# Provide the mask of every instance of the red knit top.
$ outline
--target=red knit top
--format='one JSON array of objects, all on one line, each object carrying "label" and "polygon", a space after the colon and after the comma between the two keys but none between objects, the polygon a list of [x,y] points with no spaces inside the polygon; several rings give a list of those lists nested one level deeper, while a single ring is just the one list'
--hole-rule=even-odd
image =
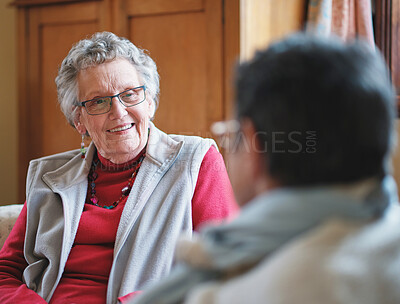
[{"label": "red knit top", "polygon": [[[63,275],[49,303],[71,303],[98,304],[105,303],[108,279],[113,260],[113,252],[115,239],[120,217],[127,198],[125,198],[113,209],[106,209],[89,204],[85,204],[74,243],[68,258]],[[238,210],[227,175],[221,154],[212,146],[203,158],[192,202],[193,229],[197,230],[200,225],[208,221],[218,221],[236,214]],[[26,222],[26,205],[25,205],[10,235],[0,252],[0,303],[46,303],[41,297],[27,287],[22,281],[22,274],[27,265],[23,254],[23,250]],[[121,191],[125,186],[134,169],[132,165],[136,159],[122,165],[115,165],[98,155],[100,163],[96,171],[98,175],[95,181],[95,190],[100,205],[110,205],[120,197]],[[90,185],[89,185],[87,201],[90,197]],[[122,303],[129,295],[120,299]]]}]

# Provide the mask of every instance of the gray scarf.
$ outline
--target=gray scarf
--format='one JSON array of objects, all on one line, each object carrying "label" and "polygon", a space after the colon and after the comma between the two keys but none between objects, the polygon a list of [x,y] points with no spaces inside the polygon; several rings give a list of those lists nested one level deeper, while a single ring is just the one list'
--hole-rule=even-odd
[{"label": "gray scarf", "polygon": [[206,258],[198,263],[191,263],[187,261],[181,261],[168,277],[150,288],[131,302],[138,304],[162,304],[181,303],[189,290],[198,284],[211,280],[218,280],[239,269],[245,269],[253,266],[277,249],[299,235],[317,227],[329,218],[336,217],[359,221],[370,220],[381,216],[391,203],[397,201],[397,191],[392,176],[387,176],[368,191],[367,195],[361,198],[348,195],[332,187],[295,188],[275,190],[257,197],[243,208],[239,217],[233,221],[224,225],[207,227],[201,231],[201,245],[199,249]]}]

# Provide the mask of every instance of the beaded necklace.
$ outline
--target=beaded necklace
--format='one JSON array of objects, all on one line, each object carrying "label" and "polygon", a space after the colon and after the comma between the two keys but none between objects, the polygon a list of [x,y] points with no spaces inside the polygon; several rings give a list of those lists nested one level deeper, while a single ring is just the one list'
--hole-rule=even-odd
[{"label": "beaded necklace", "polygon": [[97,167],[99,163],[99,159],[93,160],[89,173],[88,177],[88,181],[91,189],[91,198],[87,203],[103,208],[108,209],[112,209],[116,207],[124,198],[128,196],[132,188],[133,182],[138,172],[142,162],[145,157],[145,152],[138,160],[135,164],[135,168],[131,176],[128,181],[128,184],[121,190],[121,194],[120,198],[111,205],[110,206],[106,205],[100,205],[99,200],[96,196],[96,192],[95,187],[96,189],[95,180],[97,179],[98,175],[96,171]]}]

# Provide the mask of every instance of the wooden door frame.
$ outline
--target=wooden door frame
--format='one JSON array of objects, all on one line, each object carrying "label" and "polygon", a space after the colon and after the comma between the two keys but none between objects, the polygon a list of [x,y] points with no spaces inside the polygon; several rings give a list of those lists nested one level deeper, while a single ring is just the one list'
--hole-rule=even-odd
[{"label": "wooden door frame", "polygon": [[[392,75],[400,73],[400,65],[398,61],[397,54],[393,53],[399,50],[394,48],[394,43],[399,43],[400,35],[400,28],[399,22],[400,18],[394,18],[394,4],[398,10],[399,4],[395,3],[391,0],[375,0],[374,32],[376,45],[382,53],[390,70]],[[400,117],[400,88],[396,87],[397,101],[397,105],[398,117]]]},{"label": "wooden door frame", "polygon": [[234,90],[233,77],[236,65],[238,63],[240,55],[240,0],[228,0],[223,2],[223,75],[224,91],[223,89],[224,118],[227,119],[233,115],[234,108],[233,110]]},{"label": "wooden door frame", "polygon": [[391,20],[392,22],[391,13],[392,5],[391,0],[375,0],[375,17],[374,22],[375,42],[378,47],[386,59],[388,64],[390,65],[391,35]]}]

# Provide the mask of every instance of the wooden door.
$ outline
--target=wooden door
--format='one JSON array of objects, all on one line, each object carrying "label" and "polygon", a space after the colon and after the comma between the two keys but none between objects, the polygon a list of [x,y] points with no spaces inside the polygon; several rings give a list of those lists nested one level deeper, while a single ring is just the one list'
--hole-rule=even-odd
[{"label": "wooden door", "polygon": [[25,196],[25,180],[28,164],[31,159],[80,147],[80,136],[66,121],[58,105],[55,82],[54,81],[61,61],[67,54],[72,45],[81,39],[99,30],[101,26],[99,15],[101,2],[84,2],[79,3],[51,5],[45,6],[31,6],[20,8],[18,17],[19,25],[19,108],[19,199],[23,200]]},{"label": "wooden door", "polygon": [[[224,96],[223,19],[223,0],[130,0],[123,3],[120,15],[119,31],[131,40],[136,45],[149,51],[150,55],[155,61],[158,67],[160,76],[160,103],[155,118],[155,124],[165,132],[193,135],[210,136],[209,127],[212,122],[223,119],[225,107]],[[238,47],[233,52],[239,53]]]}]

